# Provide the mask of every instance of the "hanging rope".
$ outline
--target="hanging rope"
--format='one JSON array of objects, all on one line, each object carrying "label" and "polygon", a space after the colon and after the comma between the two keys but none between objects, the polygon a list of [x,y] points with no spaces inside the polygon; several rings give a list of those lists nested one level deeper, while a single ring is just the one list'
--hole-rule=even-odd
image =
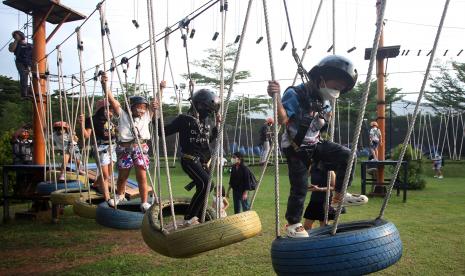
[{"label": "hanging rope", "polygon": [[[225,107],[221,116],[221,121],[219,125],[218,137],[224,136],[224,127],[227,117],[230,100],[233,90],[235,78],[240,58],[243,43],[246,32],[248,20],[250,15],[251,5],[253,0],[249,0],[245,18],[240,39],[239,44],[234,63],[233,70],[232,69],[230,80],[228,92],[226,99],[224,100],[225,104]],[[217,157],[219,150],[220,144],[218,138],[212,155],[213,157],[211,163],[212,168],[216,168]],[[201,222],[205,222],[206,211],[208,204],[208,197],[206,197],[202,212]],[[211,170],[210,173],[209,181],[207,185],[207,192],[211,186],[212,177],[215,170]]]},{"label": "hanging rope", "polygon": [[[361,97],[360,108],[361,109],[359,113],[354,133],[354,137],[352,142],[351,153],[348,163],[344,178],[343,187],[341,192],[344,196],[346,194],[347,188],[356,154],[357,147],[359,140],[363,120],[365,113],[366,106],[371,82],[371,78],[374,65],[376,59],[376,55],[378,50],[379,42],[383,25],[384,14],[386,5],[386,0],[380,0],[376,5],[381,5],[376,24],[376,31],[373,43],[371,55],[368,70],[366,77],[365,84],[365,90]],[[336,214],[332,228],[331,234],[334,235],[336,234],[339,218],[342,208],[342,204],[343,200],[342,199],[339,205],[336,210]]]},{"label": "hanging rope", "polygon": [[173,197],[171,184],[171,180],[167,150],[165,133],[164,126],[163,107],[162,102],[163,104],[162,94],[158,91],[159,79],[158,67],[157,60],[157,56],[156,41],[154,38],[154,34],[155,26],[153,13],[152,0],[147,0],[148,16],[149,30],[150,40],[149,44],[150,48],[151,64],[152,80],[153,90],[153,94],[154,100],[158,95],[158,101],[160,104],[159,110],[160,120],[160,126],[156,124],[155,129],[155,136],[158,136],[158,127],[160,127],[161,133],[161,139],[163,151],[165,162],[165,166],[167,181],[171,213],[173,222],[173,227],[175,231],[177,228],[174,207]]},{"label": "hanging rope", "polygon": [[[274,152],[275,158],[274,162],[275,166],[275,212],[275,232],[277,237],[280,236],[280,229],[279,206],[279,170],[278,149],[279,145],[278,136],[278,115],[277,111],[278,101],[278,97],[281,95],[273,94],[273,103],[274,127],[274,131],[273,142],[274,146],[272,149]],[[263,6],[266,32],[268,51],[270,66],[271,76],[271,80],[275,81],[276,77],[275,76],[274,65],[273,61],[272,48],[269,21],[266,0],[262,0],[263,2]]]},{"label": "hanging rope", "polygon": [[401,163],[404,157],[406,150],[406,146],[411,135],[416,118],[418,114],[419,107],[424,93],[425,86],[429,76],[430,71],[435,55],[437,46],[443,26],[444,21],[446,16],[450,0],[446,0],[445,3],[444,8],[438,28],[437,32],[428,64],[425,73],[424,78],[420,90],[412,118],[412,121],[408,130],[405,138],[403,144],[399,157],[399,159],[396,165],[395,170],[391,179],[390,185],[388,186],[386,195],[378,217],[379,219],[383,218],[386,207],[390,198],[393,187],[401,166]]}]

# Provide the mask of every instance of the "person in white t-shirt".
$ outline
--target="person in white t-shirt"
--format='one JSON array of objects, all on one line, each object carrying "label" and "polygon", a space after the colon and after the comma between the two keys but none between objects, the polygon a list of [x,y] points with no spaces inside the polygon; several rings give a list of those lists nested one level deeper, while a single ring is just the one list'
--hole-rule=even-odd
[{"label": "person in white t-shirt", "polygon": [[[149,111],[149,103],[144,97],[138,96],[133,96],[129,98],[130,110],[123,109],[119,103],[114,97],[110,89],[107,89],[106,83],[107,79],[104,74],[102,77],[102,86],[115,113],[118,120],[118,144],[116,148],[118,169],[117,192],[116,199],[109,199],[108,204],[113,207],[122,201],[126,200],[124,195],[125,191],[125,185],[132,167],[135,167],[137,180],[140,194],[141,202],[140,208],[143,213],[150,208],[151,204],[147,202],[148,196],[146,172],[149,167],[149,159],[148,152],[149,148],[146,142],[151,139],[149,126],[152,121],[153,112]],[[131,121],[131,115],[134,123],[133,125]]]},{"label": "person in white t-shirt", "polygon": [[371,128],[369,133],[370,145],[370,150],[374,158],[374,160],[379,160],[378,157],[378,146],[382,144],[382,137],[381,132],[378,128],[378,125],[376,121],[374,121],[370,123]]}]

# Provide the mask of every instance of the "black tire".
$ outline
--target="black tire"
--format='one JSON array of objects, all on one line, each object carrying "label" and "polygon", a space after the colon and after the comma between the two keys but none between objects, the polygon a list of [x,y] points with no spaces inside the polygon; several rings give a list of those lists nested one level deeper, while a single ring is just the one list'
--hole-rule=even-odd
[{"label": "black tire", "polygon": [[[41,195],[49,195],[53,192],[57,190],[60,190],[65,189],[65,184],[64,182],[60,182],[55,185],[55,182],[49,181],[47,181],[38,183],[36,188],[36,192]],[[78,181],[67,181],[66,186],[67,189],[79,189],[79,188],[83,189],[85,186],[82,182]]]},{"label": "black tire", "polygon": [[369,221],[360,221],[340,224],[336,236],[330,236],[332,226],[323,227],[310,232],[310,238],[292,238],[280,237],[273,241],[271,249],[272,264],[275,271],[278,275],[294,275],[298,274],[327,275],[364,275],[387,268],[397,262],[402,257],[402,243],[397,229],[393,223],[383,220],[373,220]]},{"label": "black tire", "polygon": [[122,202],[118,204],[117,209],[109,206],[107,202],[103,202],[97,206],[96,215],[96,222],[104,226],[117,229],[140,229],[142,224],[144,213],[141,212],[140,207],[141,202],[140,199],[134,199],[134,200]]}]

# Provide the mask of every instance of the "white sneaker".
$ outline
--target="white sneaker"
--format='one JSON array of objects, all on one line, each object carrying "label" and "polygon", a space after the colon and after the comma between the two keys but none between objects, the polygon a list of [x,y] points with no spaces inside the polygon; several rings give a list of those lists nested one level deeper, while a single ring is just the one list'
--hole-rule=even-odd
[{"label": "white sneaker", "polygon": [[120,203],[121,202],[127,201],[124,195],[116,195],[116,199],[110,199],[108,200],[108,204],[110,207],[114,207]]},{"label": "white sneaker", "polygon": [[437,177],[440,179],[442,179],[445,178],[441,175]]},{"label": "white sneaker", "polygon": [[438,178],[438,176],[436,175],[434,175],[434,178]]},{"label": "white sneaker", "polygon": [[[344,197],[342,206],[344,207],[355,206],[363,205],[367,203],[368,203],[368,197],[364,195],[346,193]],[[338,199],[337,201],[335,195],[331,204],[331,207],[336,208],[338,207],[339,203]]]},{"label": "white sneaker", "polygon": [[151,204],[147,202],[145,202],[141,204],[140,207],[141,211],[144,213],[151,207]]},{"label": "white sneaker", "polygon": [[301,223],[295,223],[297,224],[290,225],[286,225],[286,229],[287,235],[289,238],[305,238],[309,237],[309,235],[307,231],[304,228]]},{"label": "white sneaker", "polygon": [[186,227],[198,224],[200,224],[199,219],[197,216],[196,216],[192,217],[192,218],[188,220],[184,220],[184,222],[183,226]]}]

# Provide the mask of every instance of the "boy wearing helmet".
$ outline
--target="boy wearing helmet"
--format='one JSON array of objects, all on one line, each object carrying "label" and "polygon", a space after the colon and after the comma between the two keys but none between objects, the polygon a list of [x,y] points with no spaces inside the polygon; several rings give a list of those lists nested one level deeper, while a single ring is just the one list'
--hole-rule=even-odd
[{"label": "boy wearing helmet", "polygon": [[[308,237],[308,234],[300,222],[302,218],[303,209],[308,186],[308,173],[312,160],[316,162],[323,161],[328,169],[336,172],[335,192],[331,205],[336,207],[342,200],[345,206],[364,204],[368,199],[364,196],[357,196],[348,194],[342,195],[343,180],[350,156],[350,150],[338,144],[320,139],[320,131],[331,118],[331,105],[339,96],[351,90],[357,81],[357,72],[351,61],[343,57],[334,55],[325,58],[308,73],[309,81],[300,85],[286,89],[281,100],[278,95],[278,113],[279,123],[286,126],[282,139],[282,147],[287,159],[291,187],[287,205],[286,218],[288,222],[286,234],[290,237]],[[275,81],[270,81],[268,87],[268,94],[272,96],[280,93],[279,83]]]},{"label": "boy wearing helmet", "polygon": [[[115,126],[112,121],[114,111],[106,99],[101,99],[96,103],[95,112],[93,116],[85,118],[83,114],[80,115],[79,121],[83,130],[84,139],[89,139],[93,134],[97,143],[97,148],[95,148],[93,137],[90,141],[90,144],[93,145],[93,150],[96,161],[99,162],[100,173],[95,184],[103,195],[106,202],[110,199],[109,186],[109,181],[110,177],[113,173],[113,163],[117,162],[116,153],[116,139]],[[105,85],[104,81],[101,85]],[[91,132],[93,128],[95,132]]]},{"label": "boy wearing helmet", "polygon": [[81,155],[79,147],[77,143],[79,139],[74,135],[72,138],[71,136],[69,123],[62,121],[58,121],[53,124],[53,139],[55,150],[63,153],[63,161],[58,181],[65,181],[65,173],[66,167],[72,156],[76,163],[76,167],[80,174],[85,174],[85,172],[80,169],[80,165]]},{"label": "boy wearing helmet", "polygon": [[271,128],[274,122],[273,118],[269,117],[265,121],[264,125],[261,127],[260,132],[260,144],[262,147],[262,154],[261,154],[259,163],[260,165],[264,165],[266,161],[267,156],[270,150],[270,145],[272,134],[272,128]]},{"label": "boy wearing helmet", "polygon": [[374,160],[378,161],[378,147],[381,143],[382,145],[382,137],[381,132],[378,128],[378,125],[376,121],[374,121],[370,123],[371,128],[369,133],[370,147],[371,154],[373,155]]},{"label": "boy wearing helmet", "polygon": [[23,98],[28,96],[28,75],[29,69],[32,65],[32,44],[27,43],[26,38],[23,32],[17,30],[12,33],[13,40],[15,41],[9,44],[9,51],[15,54],[15,62],[18,72],[20,78],[21,96]]},{"label": "boy wearing helmet", "polygon": [[[208,195],[207,187],[209,179],[209,164],[211,156],[210,147],[210,142],[216,139],[217,133],[216,127],[212,127],[210,123],[209,117],[218,112],[220,104],[219,97],[212,91],[208,89],[200,89],[194,93],[190,100],[191,106],[187,114],[180,114],[170,123],[164,126],[166,136],[179,133],[179,139],[181,154],[181,166],[186,173],[192,180],[195,185],[196,189],[184,219],[184,226],[188,226],[199,223],[205,199]],[[155,103],[153,107],[158,110],[159,104]],[[161,84],[161,88],[165,87],[164,80]]]},{"label": "boy wearing helmet", "polygon": [[32,154],[33,150],[33,142],[30,138],[30,131],[28,127],[24,126],[19,129],[13,134],[11,143],[13,147],[13,164],[17,165],[21,165],[23,164],[28,165],[32,164],[33,158]]},{"label": "boy wearing helmet", "polygon": [[[118,159],[118,167],[117,194],[115,199],[109,199],[108,204],[112,207],[116,206],[119,202],[125,201],[125,187],[131,168],[135,167],[138,185],[141,201],[140,207],[142,212],[146,212],[150,208],[151,204],[147,202],[148,198],[147,181],[146,173],[149,166],[148,146],[147,141],[151,139],[149,128],[152,118],[152,112],[150,112],[148,101],[144,98],[140,96],[131,96],[129,99],[129,110],[123,109],[120,104],[114,97],[110,89],[107,89],[106,81],[108,81],[104,73],[101,78],[102,88],[108,97],[109,103],[115,113],[118,120],[118,144],[115,149]],[[140,148],[138,142],[140,142]]]}]

